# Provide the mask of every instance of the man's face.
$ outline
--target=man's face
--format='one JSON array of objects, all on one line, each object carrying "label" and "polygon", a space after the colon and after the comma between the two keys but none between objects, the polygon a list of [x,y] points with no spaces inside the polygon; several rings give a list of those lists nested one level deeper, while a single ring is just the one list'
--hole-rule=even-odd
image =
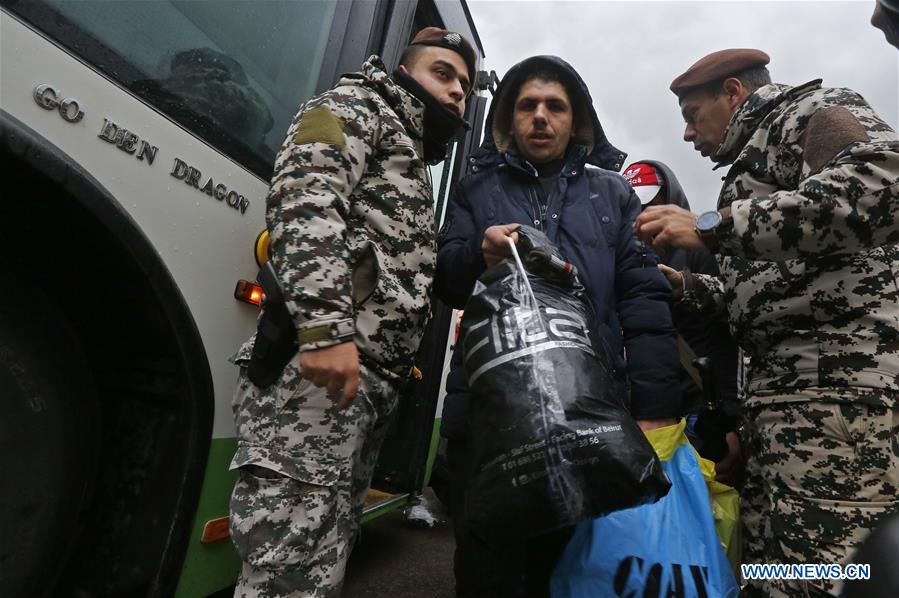
[{"label": "man's face", "polygon": [[875,7],[871,19],[871,24],[883,32],[887,42],[897,48],[899,48],[899,33],[891,23],[888,16],[878,2],[875,0]]},{"label": "man's face", "polygon": [[572,135],[573,117],[570,99],[563,85],[559,83],[533,79],[523,84],[515,101],[513,115],[513,136],[518,149],[523,157],[533,164],[543,164],[563,157]]},{"label": "man's face", "polygon": [[700,152],[702,156],[715,160],[715,151],[722,142],[728,124],[735,110],[728,102],[728,96],[724,93],[720,93],[717,97],[705,90],[698,90],[684,96],[680,101],[681,112],[686,124],[683,139],[693,144],[695,150]]},{"label": "man's face", "polygon": [[456,52],[443,47],[431,46],[424,46],[421,51],[417,54],[411,67],[399,66],[401,71],[406,72],[428,91],[444,107],[461,118],[464,113],[466,95],[471,86],[468,74],[468,68],[462,56]]}]

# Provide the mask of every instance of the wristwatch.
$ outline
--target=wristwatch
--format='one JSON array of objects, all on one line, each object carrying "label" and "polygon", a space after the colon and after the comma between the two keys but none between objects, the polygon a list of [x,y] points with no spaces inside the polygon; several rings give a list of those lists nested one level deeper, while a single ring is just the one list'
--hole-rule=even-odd
[{"label": "wristwatch", "polygon": [[716,253],[718,249],[718,240],[716,236],[716,231],[724,218],[721,212],[714,210],[702,213],[697,218],[695,225],[695,230],[702,241],[712,253]]}]

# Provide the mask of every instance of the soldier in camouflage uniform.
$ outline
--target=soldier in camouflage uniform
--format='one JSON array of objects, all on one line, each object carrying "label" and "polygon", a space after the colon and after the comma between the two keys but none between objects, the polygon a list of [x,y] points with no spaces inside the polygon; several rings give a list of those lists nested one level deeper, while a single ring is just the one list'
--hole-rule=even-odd
[{"label": "soldier in camouflage uniform", "polygon": [[[742,494],[745,529],[744,562],[846,563],[859,539],[899,507],[899,261],[899,226],[899,145],[896,134],[855,91],[823,88],[818,80],[794,87],[770,83],[766,54],[756,50],[726,50],[705,57],[672,83],[687,124],[684,139],[720,165],[730,164],[718,201],[718,210],[697,216],[671,205],[647,209],[636,221],[637,232],[656,247],[709,248],[719,255],[721,278],[666,271],[677,296],[694,307],[726,318],[748,358],[745,401],[749,478]],[[772,581],[751,586],[749,594],[781,596],[836,595],[841,584],[835,580]]]},{"label": "soldier in camouflage uniform", "polygon": [[[272,242],[272,259],[298,339],[298,354],[286,364],[277,382],[263,389],[253,384],[243,366],[233,402],[239,444],[231,466],[240,472],[231,499],[231,538],[243,562],[236,597],[338,596],[377,455],[396,402],[400,384],[408,375],[424,328],[435,261],[434,217],[427,161],[442,159],[450,136],[458,129],[475,72],[475,52],[462,35],[429,27],[416,36],[391,77],[378,57],[369,58],[361,72],[345,75],[333,89],[304,103],[295,117],[275,165],[266,218]],[[253,352],[252,338],[233,359],[245,367]]]}]

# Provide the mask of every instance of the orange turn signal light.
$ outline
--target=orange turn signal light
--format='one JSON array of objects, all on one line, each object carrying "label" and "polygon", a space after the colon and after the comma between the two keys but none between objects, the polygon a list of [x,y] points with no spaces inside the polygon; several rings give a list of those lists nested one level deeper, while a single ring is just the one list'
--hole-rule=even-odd
[{"label": "orange turn signal light", "polygon": [[229,516],[219,518],[207,521],[204,527],[201,538],[201,543],[206,544],[212,543],[227,539],[230,535],[229,530]]},{"label": "orange turn signal light", "polygon": [[262,287],[256,283],[241,279],[237,283],[234,293],[235,299],[258,306],[262,303],[264,296]]}]

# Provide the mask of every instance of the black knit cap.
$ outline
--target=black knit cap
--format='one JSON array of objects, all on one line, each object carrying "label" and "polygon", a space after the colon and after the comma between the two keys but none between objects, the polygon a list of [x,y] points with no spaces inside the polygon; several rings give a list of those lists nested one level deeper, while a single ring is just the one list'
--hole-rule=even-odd
[{"label": "black knit cap", "polygon": [[409,44],[410,46],[417,45],[437,46],[451,50],[459,54],[465,62],[468,70],[470,85],[469,93],[474,89],[477,73],[476,63],[477,55],[471,43],[462,34],[435,27],[426,27],[418,32]]}]

